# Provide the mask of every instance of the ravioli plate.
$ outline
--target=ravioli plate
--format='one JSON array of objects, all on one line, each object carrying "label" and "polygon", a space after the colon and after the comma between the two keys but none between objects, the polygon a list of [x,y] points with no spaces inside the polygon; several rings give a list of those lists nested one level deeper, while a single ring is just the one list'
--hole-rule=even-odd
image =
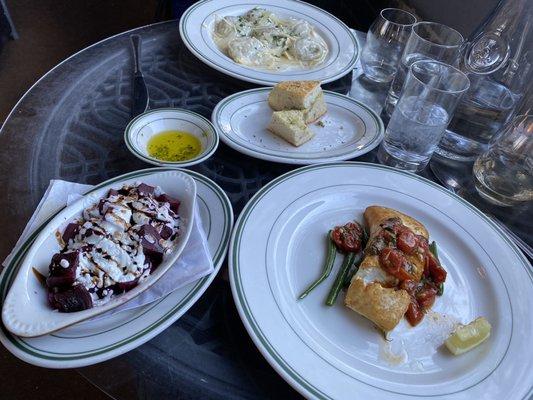
[{"label": "ravioli plate", "polygon": [[[315,6],[301,1],[289,0],[259,0],[252,3],[244,0],[204,0],[193,4],[182,16],[179,23],[179,27],[181,38],[189,50],[198,58],[209,66],[227,75],[246,81],[259,84],[272,86],[281,81],[288,80],[318,80],[324,83],[338,79],[351,72],[358,58],[359,52],[359,47],[355,36],[343,22],[334,16]],[[215,22],[217,17],[242,15],[254,7],[260,7],[272,12],[282,18],[287,18],[291,17],[304,20],[313,25],[316,31],[324,40],[328,48],[328,54],[322,62],[312,67],[303,67],[298,69],[280,70],[270,70],[247,66],[236,63],[219,49],[212,36]]]}]

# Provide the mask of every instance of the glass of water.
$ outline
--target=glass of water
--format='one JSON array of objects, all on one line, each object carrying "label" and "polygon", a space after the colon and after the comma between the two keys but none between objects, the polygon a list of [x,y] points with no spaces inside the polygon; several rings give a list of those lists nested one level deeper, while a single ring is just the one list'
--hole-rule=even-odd
[{"label": "glass of water", "polygon": [[503,206],[510,206],[533,200],[533,115],[521,115],[512,120],[502,131],[497,134],[491,142],[488,151],[481,155],[474,163],[473,172],[476,189],[482,197],[493,203]]},{"label": "glass of water", "polygon": [[462,95],[469,87],[469,79],[464,73],[450,65],[431,60],[422,60],[412,64],[410,68],[399,100],[388,125],[381,145],[378,152],[378,158],[381,163],[402,169],[417,172],[425,168],[438,144]]},{"label": "glass of water", "polygon": [[430,59],[452,65],[457,61],[461,47],[464,42],[463,36],[455,30],[445,25],[432,22],[419,22],[413,25],[412,30],[400,60],[396,74],[389,90],[385,104],[384,112],[386,117],[390,117],[398,100],[410,66],[417,61]]},{"label": "glass of water", "polygon": [[361,63],[365,76],[374,81],[379,82],[390,82],[395,75],[400,57],[410,35],[412,26],[416,23],[417,19],[414,15],[404,10],[392,8],[386,8],[381,11],[378,17],[371,26],[367,34],[366,42],[361,55]]}]

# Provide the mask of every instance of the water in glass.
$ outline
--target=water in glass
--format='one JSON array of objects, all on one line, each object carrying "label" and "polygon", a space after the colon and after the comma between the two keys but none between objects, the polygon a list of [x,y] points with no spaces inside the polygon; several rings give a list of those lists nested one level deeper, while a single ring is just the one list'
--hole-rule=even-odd
[{"label": "water in glass", "polygon": [[435,149],[448,123],[448,114],[444,108],[437,104],[430,103],[415,96],[411,96],[401,101],[396,112],[392,116],[386,131],[385,138],[383,142],[384,149],[391,156],[400,160],[406,164],[412,164],[412,168],[405,168],[408,169],[417,170],[426,165]]}]

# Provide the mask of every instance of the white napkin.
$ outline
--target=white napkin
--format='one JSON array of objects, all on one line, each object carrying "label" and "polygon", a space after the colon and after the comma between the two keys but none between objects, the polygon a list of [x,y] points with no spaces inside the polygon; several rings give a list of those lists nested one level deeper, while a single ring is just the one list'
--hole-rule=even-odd
[{"label": "white napkin", "polygon": [[[130,301],[119,307],[102,314],[98,318],[142,306],[157,300],[177,289],[210,274],[214,269],[200,215],[196,205],[193,227],[188,241],[182,253],[176,262],[154,285]],[[93,186],[58,180],[51,180],[48,188],[42,198],[11,253],[7,257],[2,264],[4,267],[8,265],[14,255],[27,238],[38,227],[52,215],[63,207],[77,200]]]}]

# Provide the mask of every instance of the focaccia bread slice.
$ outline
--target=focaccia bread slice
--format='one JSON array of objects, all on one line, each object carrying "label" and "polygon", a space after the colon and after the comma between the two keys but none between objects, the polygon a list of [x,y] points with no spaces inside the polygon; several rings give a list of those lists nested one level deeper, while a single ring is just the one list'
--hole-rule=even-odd
[{"label": "focaccia bread slice", "polygon": [[273,111],[290,110],[296,109],[301,110],[309,109],[311,106],[322,92],[319,81],[284,81],[275,85],[268,97],[268,102]]},{"label": "focaccia bread slice", "polygon": [[287,110],[285,111],[279,111],[273,112],[270,124],[267,128],[270,131],[295,146],[299,146],[305,143],[314,137],[313,131],[312,133],[304,122],[304,112],[300,110]]},{"label": "focaccia bread slice", "polygon": [[[353,277],[345,298],[345,305],[374,322],[378,327],[385,331],[390,331],[398,324],[406,312],[410,302],[410,295],[404,290],[396,288],[398,282],[397,278],[382,269],[379,263],[379,256],[366,253],[357,273]],[[403,224],[409,228],[416,234],[428,238],[428,233],[425,227],[418,221],[398,211],[388,208],[377,206],[369,206],[364,213],[365,223],[369,232],[368,248],[381,229],[380,224],[391,218],[399,218]],[[408,258],[414,267],[414,278],[419,281],[424,271],[424,261],[414,254]]]},{"label": "focaccia bread slice", "polygon": [[320,93],[316,100],[312,104],[310,108],[305,110],[305,124],[309,124],[316,121],[327,112],[327,107],[325,102],[323,93]]}]

